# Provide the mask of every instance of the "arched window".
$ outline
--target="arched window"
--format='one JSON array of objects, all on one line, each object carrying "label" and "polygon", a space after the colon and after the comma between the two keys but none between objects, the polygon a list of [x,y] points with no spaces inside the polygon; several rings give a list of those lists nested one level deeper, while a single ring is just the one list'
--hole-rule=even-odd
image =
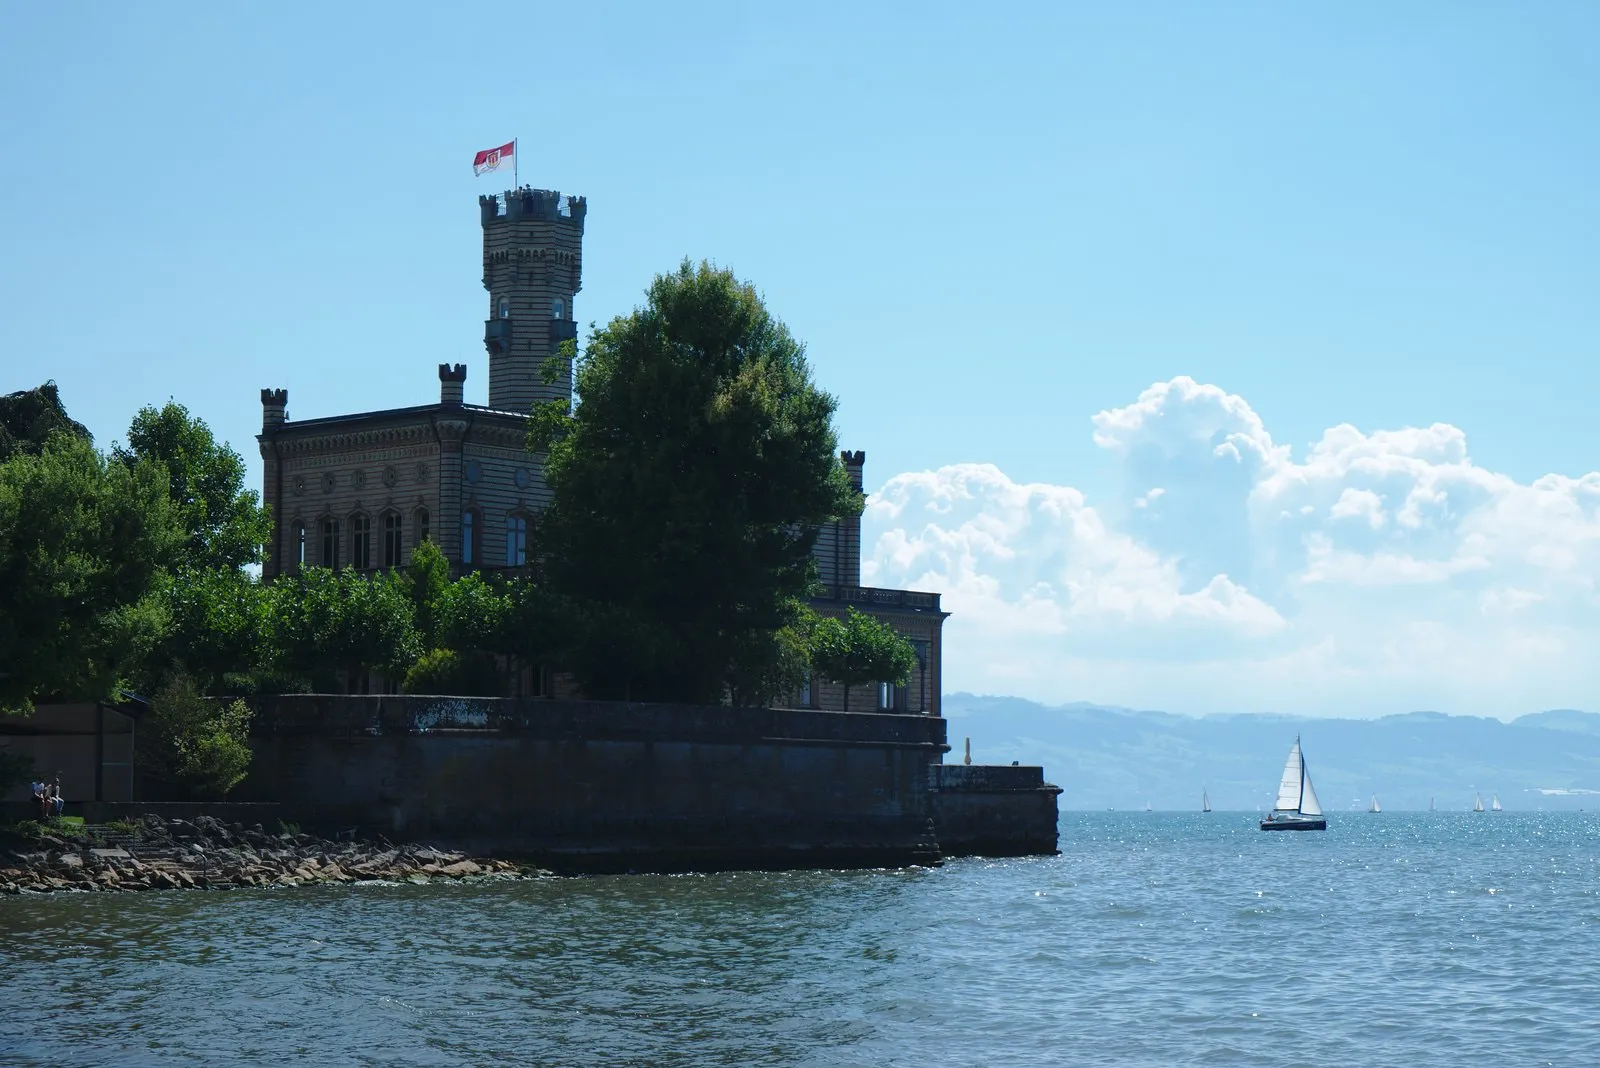
[{"label": "arched window", "polygon": [[481,533],[475,510],[467,509],[461,513],[461,562],[466,565],[475,564],[479,558],[479,540]]},{"label": "arched window", "polygon": [[324,518],[321,523],[321,566],[335,569],[339,566],[340,546],[340,524],[338,520],[333,518]]},{"label": "arched window", "polygon": [[402,518],[399,513],[390,511],[384,514],[382,518],[383,552],[383,567],[388,568],[396,568],[401,565],[403,552],[402,527]]},{"label": "arched window", "polygon": [[506,566],[524,566],[527,561],[527,546],[528,522],[526,516],[511,514],[506,517]]},{"label": "arched window", "polygon": [[413,547],[428,539],[430,535],[430,529],[429,525],[430,517],[427,508],[418,508],[414,516],[414,529],[415,539]]},{"label": "arched window", "polygon": [[307,564],[307,530],[303,521],[296,519],[291,527],[292,543],[290,547],[291,561],[296,571],[304,569]]},{"label": "arched window", "polygon": [[351,550],[351,565],[359,570],[369,569],[373,566],[371,517],[357,513],[351,520],[352,545]]},{"label": "arched window", "polygon": [[509,301],[505,299],[500,299],[498,306],[498,318],[503,319],[509,319]]},{"label": "arched window", "polygon": [[558,297],[553,300],[551,319],[562,320],[566,318],[564,300]]}]

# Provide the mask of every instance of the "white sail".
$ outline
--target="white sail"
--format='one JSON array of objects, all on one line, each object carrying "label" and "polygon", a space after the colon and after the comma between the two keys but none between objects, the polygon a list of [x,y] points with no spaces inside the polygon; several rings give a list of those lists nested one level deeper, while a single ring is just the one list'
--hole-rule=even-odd
[{"label": "white sail", "polygon": [[1429,811],[1435,811],[1435,805],[1434,798],[1430,796],[1430,800]]},{"label": "white sail", "polygon": [[1301,763],[1303,786],[1299,809],[1300,814],[1310,816],[1322,816],[1323,812],[1302,757]]},{"label": "white sail", "polygon": [[1276,811],[1296,811],[1300,810],[1304,769],[1298,737],[1290,751],[1282,776],[1276,802],[1274,807]]},{"label": "white sail", "polygon": [[1381,813],[1381,808],[1379,802],[1375,794],[1371,797],[1370,812],[1375,813]]},{"label": "white sail", "polygon": [[1202,811],[1207,812],[1211,811],[1211,808],[1207,792],[1203,788],[1202,799]]},{"label": "white sail", "polygon": [[1491,806],[1492,811],[1502,811],[1502,807],[1498,799],[1497,793],[1493,795]]},{"label": "white sail", "polygon": [[1475,802],[1473,811],[1478,812],[1484,812],[1484,807],[1481,798],[1481,793],[1475,795]]}]

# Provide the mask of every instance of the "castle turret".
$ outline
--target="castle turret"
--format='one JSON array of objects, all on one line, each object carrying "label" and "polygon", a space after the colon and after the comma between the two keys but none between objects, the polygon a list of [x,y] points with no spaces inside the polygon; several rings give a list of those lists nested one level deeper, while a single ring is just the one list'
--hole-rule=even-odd
[{"label": "castle turret", "polygon": [[265,430],[282,424],[286,420],[287,389],[261,389],[260,396],[263,412],[263,429]]},{"label": "castle turret", "polygon": [[483,231],[483,284],[489,295],[489,316],[485,324],[485,346],[489,356],[489,407],[526,413],[536,401],[572,398],[571,367],[563,364],[553,382],[546,383],[545,364],[564,341],[577,338],[573,301],[581,287],[582,239],[587,210],[584,197],[563,197],[556,191],[521,187],[498,197],[480,196],[480,215]]},{"label": "castle turret", "polygon": [[[859,513],[841,518],[838,551],[838,566],[841,577],[851,586],[859,586],[861,579],[861,519]],[[840,452],[840,459],[845,468],[852,487],[858,493],[863,493],[866,452],[845,450]]]},{"label": "castle turret", "polygon": [[438,371],[441,393],[441,405],[459,407],[464,403],[464,385],[467,369],[465,364],[438,364]]}]

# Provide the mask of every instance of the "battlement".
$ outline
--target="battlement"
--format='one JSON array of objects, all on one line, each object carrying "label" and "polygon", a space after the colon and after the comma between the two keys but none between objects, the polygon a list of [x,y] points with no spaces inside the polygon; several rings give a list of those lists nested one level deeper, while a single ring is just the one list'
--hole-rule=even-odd
[{"label": "battlement", "polygon": [[578,196],[563,197],[559,191],[524,186],[498,195],[483,195],[479,197],[481,222],[484,227],[519,221],[542,221],[574,226],[579,232],[583,230],[586,213],[586,198]]},{"label": "battlement", "polygon": [[[864,475],[863,470],[866,457],[865,451],[859,451],[841,450],[840,459],[845,468],[852,487],[858,492],[863,489],[864,481]],[[855,535],[859,539],[859,528]]]},{"label": "battlement", "polygon": [[464,403],[464,384],[467,373],[466,364],[438,364],[438,371],[441,392],[440,401],[444,406],[459,407]]},{"label": "battlement", "polygon": [[260,392],[260,397],[263,408],[263,427],[279,425],[285,421],[285,412],[287,403],[288,393],[286,389],[276,389],[262,388]]}]

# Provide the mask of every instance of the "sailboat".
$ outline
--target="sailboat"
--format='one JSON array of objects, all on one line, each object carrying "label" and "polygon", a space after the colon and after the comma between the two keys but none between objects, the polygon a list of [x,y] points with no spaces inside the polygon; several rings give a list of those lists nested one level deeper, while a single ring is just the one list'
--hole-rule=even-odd
[{"label": "sailboat", "polygon": [[1497,792],[1493,796],[1491,806],[1491,810],[1497,812],[1503,811],[1502,807],[1498,799]]},{"label": "sailboat", "polygon": [[1212,811],[1207,793],[1203,788],[1202,795],[1202,813],[1208,813]]},{"label": "sailboat", "polygon": [[1381,813],[1381,808],[1375,794],[1371,797],[1369,812],[1374,813]]},{"label": "sailboat", "polygon": [[1435,805],[1434,798],[1430,796],[1429,812],[1435,811]]},{"label": "sailboat", "polygon": [[1481,798],[1481,793],[1475,794],[1475,803],[1473,809],[1474,812],[1480,813],[1484,811],[1484,807]]},{"label": "sailboat", "polygon": [[1150,801],[1147,798],[1147,802],[1144,810],[1147,812],[1152,812],[1153,808]]},{"label": "sailboat", "polygon": [[1304,759],[1298,735],[1289,753],[1282,776],[1274,809],[1260,824],[1261,830],[1325,830],[1327,825]]}]

